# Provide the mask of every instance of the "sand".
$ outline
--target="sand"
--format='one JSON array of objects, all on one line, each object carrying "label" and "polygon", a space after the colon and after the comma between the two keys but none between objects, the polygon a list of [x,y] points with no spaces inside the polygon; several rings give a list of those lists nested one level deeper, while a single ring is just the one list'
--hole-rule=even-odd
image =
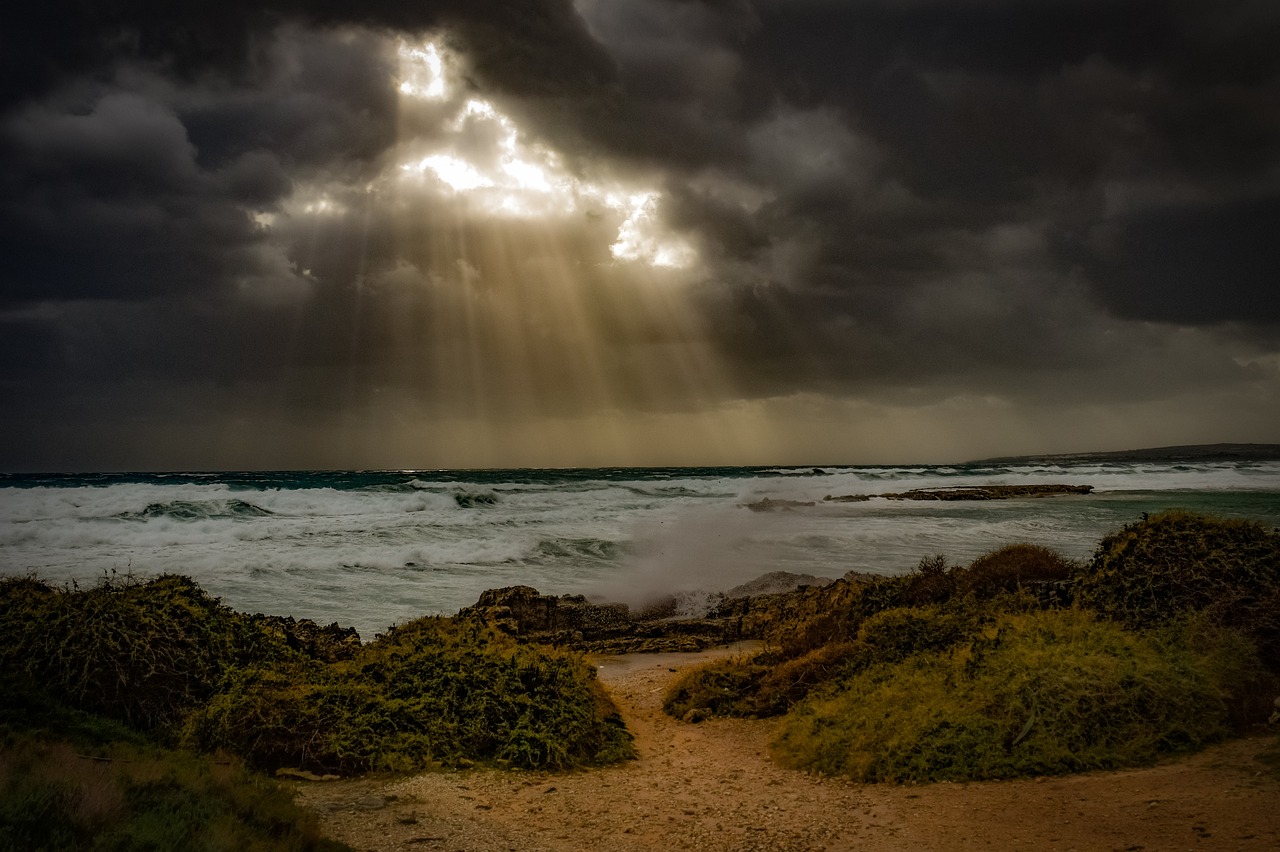
[{"label": "sand", "polygon": [[1025,781],[907,786],[866,785],[812,777],[773,765],[766,748],[776,722],[720,719],[689,725],[661,713],[661,697],[678,670],[734,651],[719,649],[695,654],[631,655],[597,660],[599,672],[636,737],[639,759],[623,765],[562,775],[480,769],[404,777],[296,784],[301,803],[319,812],[326,833],[361,850],[449,850],[455,852],[599,852],[678,849],[745,852],[749,850],[913,850],[1030,849],[1043,850],[1280,850],[1280,778],[1259,757],[1276,746],[1275,734],[1264,731],[1150,768]]}]

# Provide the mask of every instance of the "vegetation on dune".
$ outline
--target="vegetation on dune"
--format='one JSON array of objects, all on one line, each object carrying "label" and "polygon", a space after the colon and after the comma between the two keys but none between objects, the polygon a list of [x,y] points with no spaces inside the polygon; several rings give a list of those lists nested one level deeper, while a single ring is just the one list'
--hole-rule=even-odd
[{"label": "vegetation on dune", "polygon": [[1044,546],[1022,543],[1003,547],[979,557],[967,566],[953,571],[957,594],[971,594],[980,599],[989,599],[1003,592],[1016,592],[1029,585],[1064,582],[1070,580],[1077,566],[1057,552]]},{"label": "vegetation on dune", "polygon": [[774,756],[786,765],[870,781],[923,781],[988,779],[1116,767],[1150,762],[1160,754],[1194,748],[1230,732],[1228,699],[1233,688],[1250,681],[1258,667],[1251,644],[1237,634],[1220,633],[1198,650],[1183,636],[1160,643],[1075,609],[1003,615],[977,636],[948,650],[922,650],[895,662],[879,663],[831,683],[791,710],[774,745]]},{"label": "vegetation on dune", "polygon": [[943,606],[934,604],[923,607],[891,607],[861,618],[855,635],[795,651],[793,657],[775,648],[750,657],[721,660],[690,670],[674,683],[663,702],[665,711],[680,718],[695,708],[707,715],[758,717],[783,714],[817,688],[833,680],[881,663],[895,662],[920,651],[948,648],[977,630],[984,615],[974,607],[961,605]]},{"label": "vegetation on dune", "polygon": [[1268,666],[1280,670],[1280,533],[1252,521],[1216,518],[1172,510],[1147,517],[1101,539],[1092,561],[1078,571],[1075,586],[1079,604],[1137,629],[1156,626],[1189,612],[1201,613],[1213,622],[1241,629],[1257,641]]},{"label": "vegetation on dune", "polygon": [[[0,848],[182,848],[194,836],[226,839],[208,848],[256,848],[260,837],[277,838],[269,848],[325,848],[275,785],[248,770],[294,767],[344,773],[487,764],[553,770],[615,762],[633,756],[631,736],[581,654],[518,640],[479,618],[424,618],[398,626],[363,646],[352,630],[232,611],[184,576],[166,575],[148,582],[111,578],[90,589],[54,587],[32,578],[0,579]],[[907,576],[847,579],[727,604],[742,629],[767,638],[764,652],[712,663],[682,676],[666,696],[665,709],[674,716],[784,716],[774,754],[786,765],[872,781],[999,778],[1139,764],[1222,737],[1267,713],[1280,671],[1280,534],[1253,523],[1170,512],[1147,517],[1103,538],[1090,562],[1080,565],[1030,543],[1000,548],[962,566],[931,556]],[[196,752],[235,755],[226,762],[196,756]],[[192,751],[165,752],[156,743],[184,745]]]},{"label": "vegetation on dune", "polygon": [[619,761],[633,756],[630,734],[580,653],[524,644],[477,622],[429,618],[399,626],[363,647],[353,631],[287,619],[235,613],[184,576],[166,575],[148,582],[110,577],[90,589],[54,587],[32,578],[0,579],[0,822],[0,849],[341,849],[323,842],[284,789],[255,771],[288,766],[347,772],[418,769],[475,762],[554,770]]},{"label": "vegetation on dune", "polygon": [[121,723],[68,708],[34,695],[10,693],[0,705],[0,850],[43,850],[47,851],[204,849],[213,852],[248,850],[295,852],[342,852],[350,847],[320,837],[316,816],[295,805],[286,789],[246,769],[241,762],[225,755],[211,757],[161,748]]},{"label": "vegetation on dune", "polygon": [[1254,523],[1165,512],[1103,538],[1092,561],[1079,566],[1046,548],[1028,544],[1001,548],[962,566],[949,566],[943,557],[926,558],[911,575],[803,590],[760,614],[768,642],[762,653],[693,670],[675,682],[666,699],[668,713],[753,716],[787,714],[774,753],[787,765],[868,780],[914,781],[1008,777],[1140,764],[1166,753],[1196,747],[1264,717],[1277,683],[1277,626],[1280,622],[1280,537]]},{"label": "vegetation on dune", "polygon": [[1075,564],[1048,548],[1031,545],[1011,545],[986,554],[967,566],[950,566],[942,556],[926,557],[912,574],[853,583],[844,581],[794,594],[799,606],[783,606],[761,617],[768,650],[749,659],[720,661],[688,672],[673,685],[665,701],[666,712],[681,717],[694,708],[706,714],[753,717],[782,714],[822,684],[875,664],[896,661],[920,650],[943,649],[963,640],[1002,612],[1033,609],[1058,601],[1062,591],[1054,586],[1047,598],[1034,596],[1028,589],[1069,579]]},{"label": "vegetation on dune", "polygon": [[59,589],[30,578],[0,580],[0,629],[9,640],[0,645],[0,676],[18,693],[43,693],[68,706],[98,713],[204,750],[227,748],[260,767],[305,766],[333,771],[403,770],[468,761],[502,761],[518,767],[558,769],[630,758],[630,738],[585,660],[574,652],[518,643],[510,637],[476,622],[429,618],[402,625],[362,647],[354,633],[292,620],[240,614],[221,604],[186,576],[166,575],[150,581],[108,579],[92,589]]},{"label": "vegetation on dune", "polygon": [[254,644],[244,622],[184,576],[165,575],[149,582],[109,579],[90,589],[58,589],[31,578],[0,579],[0,669],[0,674],[22,686],[42,689],[74,707],[106,715],[148,730],[176,722],[184,711],[207,698],[225,669],[239,657],[252,653]]},{"label": "vegetation on dune", "polygon": [[616,711],[580,654],[521,643],[481,623],[426,617],[395,628],[368,645],[352,660],[330,665],[304,660],[274,666],[252,665],[233,670],[216,696],[201,710],[189,716],[183,740],[201,748],[225,747],[264,767],[287,765],[338,771],[409,770],[431,765],[489,761],[520,767],[558,770],[578,766],[614,762],[633,756],[631,740]]}]

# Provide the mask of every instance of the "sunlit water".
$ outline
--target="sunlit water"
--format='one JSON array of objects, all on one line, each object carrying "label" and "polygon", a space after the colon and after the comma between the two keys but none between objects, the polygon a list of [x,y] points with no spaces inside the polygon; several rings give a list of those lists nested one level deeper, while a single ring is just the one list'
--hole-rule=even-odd
[{"label": "sunlit water", "polygon": [[[650,469],[65,475],[0,477],[0,572],[87,583],[112,572],[149,576],[165,572],[187,573],[234,608],[352,624],[367,638],[392,623],[429,613],[450,613],[473,602],[484,589],[525,583],[548,593],[578,592],[634,604],[667,592],[725,589],[775,569],[837,577],[850,570],[897,574],[909,571],[925,556],[941,553],[962,562],[1007,543],[1029,541],[1049,545],[1074,558],[1086,558],[1102,535],[1149,512],[1178,507],[1251,518],[1280,527],[1280,461],[1185,464],[1136,463],[887,467]],[[825,495],[877,494],[925,487],[1017,483],[1088,484],[1092,495],[984,502],[900,502],[822,503]],[[816,502],[816,506],[758,514],[742,506],[766,498]]]}]

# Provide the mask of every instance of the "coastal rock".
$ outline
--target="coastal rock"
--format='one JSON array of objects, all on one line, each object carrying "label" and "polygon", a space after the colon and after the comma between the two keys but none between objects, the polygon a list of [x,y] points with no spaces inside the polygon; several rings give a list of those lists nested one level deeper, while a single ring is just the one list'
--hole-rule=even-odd
[{"label": "coastal rock", "polygon": [[310,658],[324,662],[335,662],[352,659],[358,652],[361,646],[361,639],[355,628],[342,626],[335,622],[324,627],[309,619],[296,620],[292,617],[257,614],[248,617],[249,622],[264,634],[282,642],[288,647]]},{"label": "coastal rock", "polygon": [[[872,495],[862,494],[828,495],[823,498],[823,503],[846,503],[865,502],[877,497],[890,500],[933,501],[974,501],[1045,497],[1074,494],[1084,495],[1092,492],[1092,486],[1059,484],[1022,484],[1008,485],[960,486],[913,490]],[[738,505],[756,512],[772,511],[815,506],[814,502],[767,498],[758,501]]]},{"label": "coastal rock", "polygon": [[[556,645],[590,653],[610,654],[631,653],[691,652],[748,639],[762,639],[779,624],[810,618],[845,606],[866,584],[885,579],[877,575],[851,571],[838,580],[804,574],[774,571],[719,595],[673,596],[634,613],[624,604],[595,604],[581,595],[547,596],[526,585],[484,591],[475,605],[461,610],[457,617],[482,619],[522,640]],[[702,602],[700,607],[692,606],[693,596]]]},{"label": "coastal rock", "polygon": [[824,586],[833,582],[832,578],[781,571],[775,571],[763,575],[753,580],[727,590],[724,594],[724,598],[729,599],[788,592],[803,586]]},{"label": "coastal rock", "polygon": [[483,591],[475,606],[459,612],[460,617],[478,610],[497,626],[506,632],[517,635],[554,629],[556,623],[555,612],[559,600],[553,596],[542,595],[534,588],[522,585]]},{"label": "coastal rock", "polygon": [[1045,497],[1072,494],[1088,494],[1092,492],[1092,485],[1041,484],[1039,485],[1009,485],[963,486],[933,489],[915,489],[905,492],[878,495],[888,500],[949,501],[971,501]]},{"label": "coastal rock", "polygon": [[754,512],[785,511],[793,508],[812,507],[816,504],[812,501],[800,501],[785,499],[775,499],[766,497],[761,500],[749,503],[739,504],[740,507],[746,508]]},{"label": "coastal rock", "polygon": [[490,621],[504,631],[516,636],[544,636],[550,634],[606,634],[626,630],[632,623],[628,607],[623,604],[591,604],[583,595],[567,595],[561,596],[543,595],[530,586],[514,586],[484,591],[475,605],[460,611],[459,616],[480,617]]},{"label": "coastal rock", "polygon": [[624,603],[595,604],[581,595],[545,596],[529,586],[516,586],[484,591],[474,606],[461,610],[458,617],[482,619],[521,639],[569,647],[588,652],[603,653],[694,651],[737,640],[736,623],[698,617],[666,617],[664,607],[634,615]]},{"label": "coastal rock", "polygon": [[[483,619],[523,640],[567,647],[584,652],[605,654],[695,651],[745,640],[776,638],[780,626],[823,622],[832,613],[852,611],[868,586],[885,583],[886,592],[903,606],[934,602],[956,594],[959,574],[940,563],[933,571],[923,568],[903,579],[851,570],[838,579],[775,571],[717,595],[702,597],[705,607],[696,613],[672,603],[677,596],[633,613],[625,604],[593,604],[580,595],[544,596],[527,585],[484,591],[476,605],[460,611],[459,617]],[[1031,596],[1044,608],[1069,606],[1073,595],[1071,582],[1051,574],[1027,574],[1025,565],[1014,565],[1016,586]]]}]

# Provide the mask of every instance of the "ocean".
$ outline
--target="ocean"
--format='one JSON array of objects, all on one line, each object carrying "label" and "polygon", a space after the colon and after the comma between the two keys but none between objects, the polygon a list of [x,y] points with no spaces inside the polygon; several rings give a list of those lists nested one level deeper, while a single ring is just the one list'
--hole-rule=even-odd
[{"label": "ocean", "polygon": [[[774,570],[837,577],[852,569],[891,575],[910,572],[922,558],[941,553],[958,563],[1012,542],[1050,545],[1070,558],[1087,559],[1101,536],[1148,513],[1178,507],[1280,525],[1280,461],[1078,461],[949,465],[453,471],[442,470],[50,475],[0,474],[0,575],[34,575],[50,581],[92,584],[105,575],[185,573],[235,609],[352,625],[367,639],[394,623],[427,614],[449,614],[473,603],[484,589],[521,584],[554,594],[575,593],[638,605],[666,594],[721,591]],[[823,502],[824,496],[867,495],[934,487],[1040,483],[1091,485],[1091,495],[975,502]],[[766,498],[816,504],[758,513],[745,506]]]}]

